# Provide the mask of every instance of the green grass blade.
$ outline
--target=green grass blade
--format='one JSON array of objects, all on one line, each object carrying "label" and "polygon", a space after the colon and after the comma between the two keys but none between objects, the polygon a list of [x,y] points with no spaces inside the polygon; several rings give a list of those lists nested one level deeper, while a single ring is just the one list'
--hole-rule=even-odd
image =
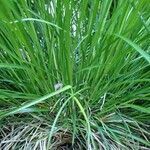
[{"label": "green grass blade", "polygon": [[139,47],[139,46],[130,40],[129,39],[117,34],[115,34],[116,36],[120,38],[126,42],[131,46],[138,52],[140,53],[143,58],[145,58],[150,64],[150,55]]},{"label": "green grass blade", "polygon": [[28,103],[23,105],[24,106],[21,106],[9,112],[4,114],[5,115],[0,116],[1,118],[5,116],[6,118],[6,116],[15,114],[24,110],[25,109],[26,109],[32,106],[40,103],[43,102],[43,101],[48,99],[56,95],[58,95],[58,94],[63,92],[69,89],[71,89],[71,86],[67,85],[69,86],[66,86],[59,90],[51,93],[42,97],[38,99],[36,99]]}]

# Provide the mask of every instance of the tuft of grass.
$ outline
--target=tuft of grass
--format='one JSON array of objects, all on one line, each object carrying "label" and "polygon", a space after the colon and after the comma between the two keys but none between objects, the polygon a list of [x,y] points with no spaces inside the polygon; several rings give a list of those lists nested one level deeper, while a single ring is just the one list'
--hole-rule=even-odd
[{"label": "tuft of grass", "polygon": [[1,129],[0,134],[1,140],[0,149],[30,149],[57,149],[62,148],[69,149],[85,149],[92,150],[100,149],[104,150],[113,149],[148,149],[150,146],[149,136],[150,122],[150,31],[150,4],[148,0],[84,0],[80,1],[72,0],[64,0],[60,1],[56,0],[2,0],[0,6],[0,123]]}]

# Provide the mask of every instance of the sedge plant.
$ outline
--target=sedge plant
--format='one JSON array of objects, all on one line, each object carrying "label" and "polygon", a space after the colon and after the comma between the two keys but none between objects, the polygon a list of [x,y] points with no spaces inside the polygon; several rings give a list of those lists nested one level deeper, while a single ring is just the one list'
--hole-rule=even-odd
[{"label": "sedge plant", "polygon": [[[150,5],[149,0],[19,0],[1,0],[0,7],[0,127],[1,149],[59,149],[59,147],[67,146],[71,149],[105,150],[114,149],[145,149],[150,147],[149,138],[150,102]],[[64,135],[59,142],[56,135]]]}]

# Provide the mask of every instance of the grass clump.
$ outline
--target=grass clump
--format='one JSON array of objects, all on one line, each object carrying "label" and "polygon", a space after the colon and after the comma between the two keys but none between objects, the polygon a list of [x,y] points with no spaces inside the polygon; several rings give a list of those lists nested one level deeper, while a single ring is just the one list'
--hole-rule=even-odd
[{"label": "grass clump", "polygon": [[1,141],[0,145],[2,149],[69,149],[102,149],[106,150],[113,149],[148,149],[150,145],[149,141],[150,109],[150,14],[150,4],[148,0],[84,0],[80,1],[72,0],[64,0],[60,1],[56,0],[2,0],[0,7],[0,121],[1,129],[0,133]]}]

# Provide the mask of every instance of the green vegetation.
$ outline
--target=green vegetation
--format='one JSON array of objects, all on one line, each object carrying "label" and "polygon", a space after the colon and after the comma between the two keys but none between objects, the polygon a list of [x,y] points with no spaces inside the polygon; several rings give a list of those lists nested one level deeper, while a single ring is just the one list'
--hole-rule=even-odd
[{"label": "green vegetation", "polygon": [[42,150],[51,149],[57,149],[64,147],[70,149],[109,150],[148,149],[150,146],[149,138],[150,122],[150,25],[150,4],[149,0],[1,0],[0,5],[0,140],[0,149],[6,149],[21,150],[38,149]]}]

